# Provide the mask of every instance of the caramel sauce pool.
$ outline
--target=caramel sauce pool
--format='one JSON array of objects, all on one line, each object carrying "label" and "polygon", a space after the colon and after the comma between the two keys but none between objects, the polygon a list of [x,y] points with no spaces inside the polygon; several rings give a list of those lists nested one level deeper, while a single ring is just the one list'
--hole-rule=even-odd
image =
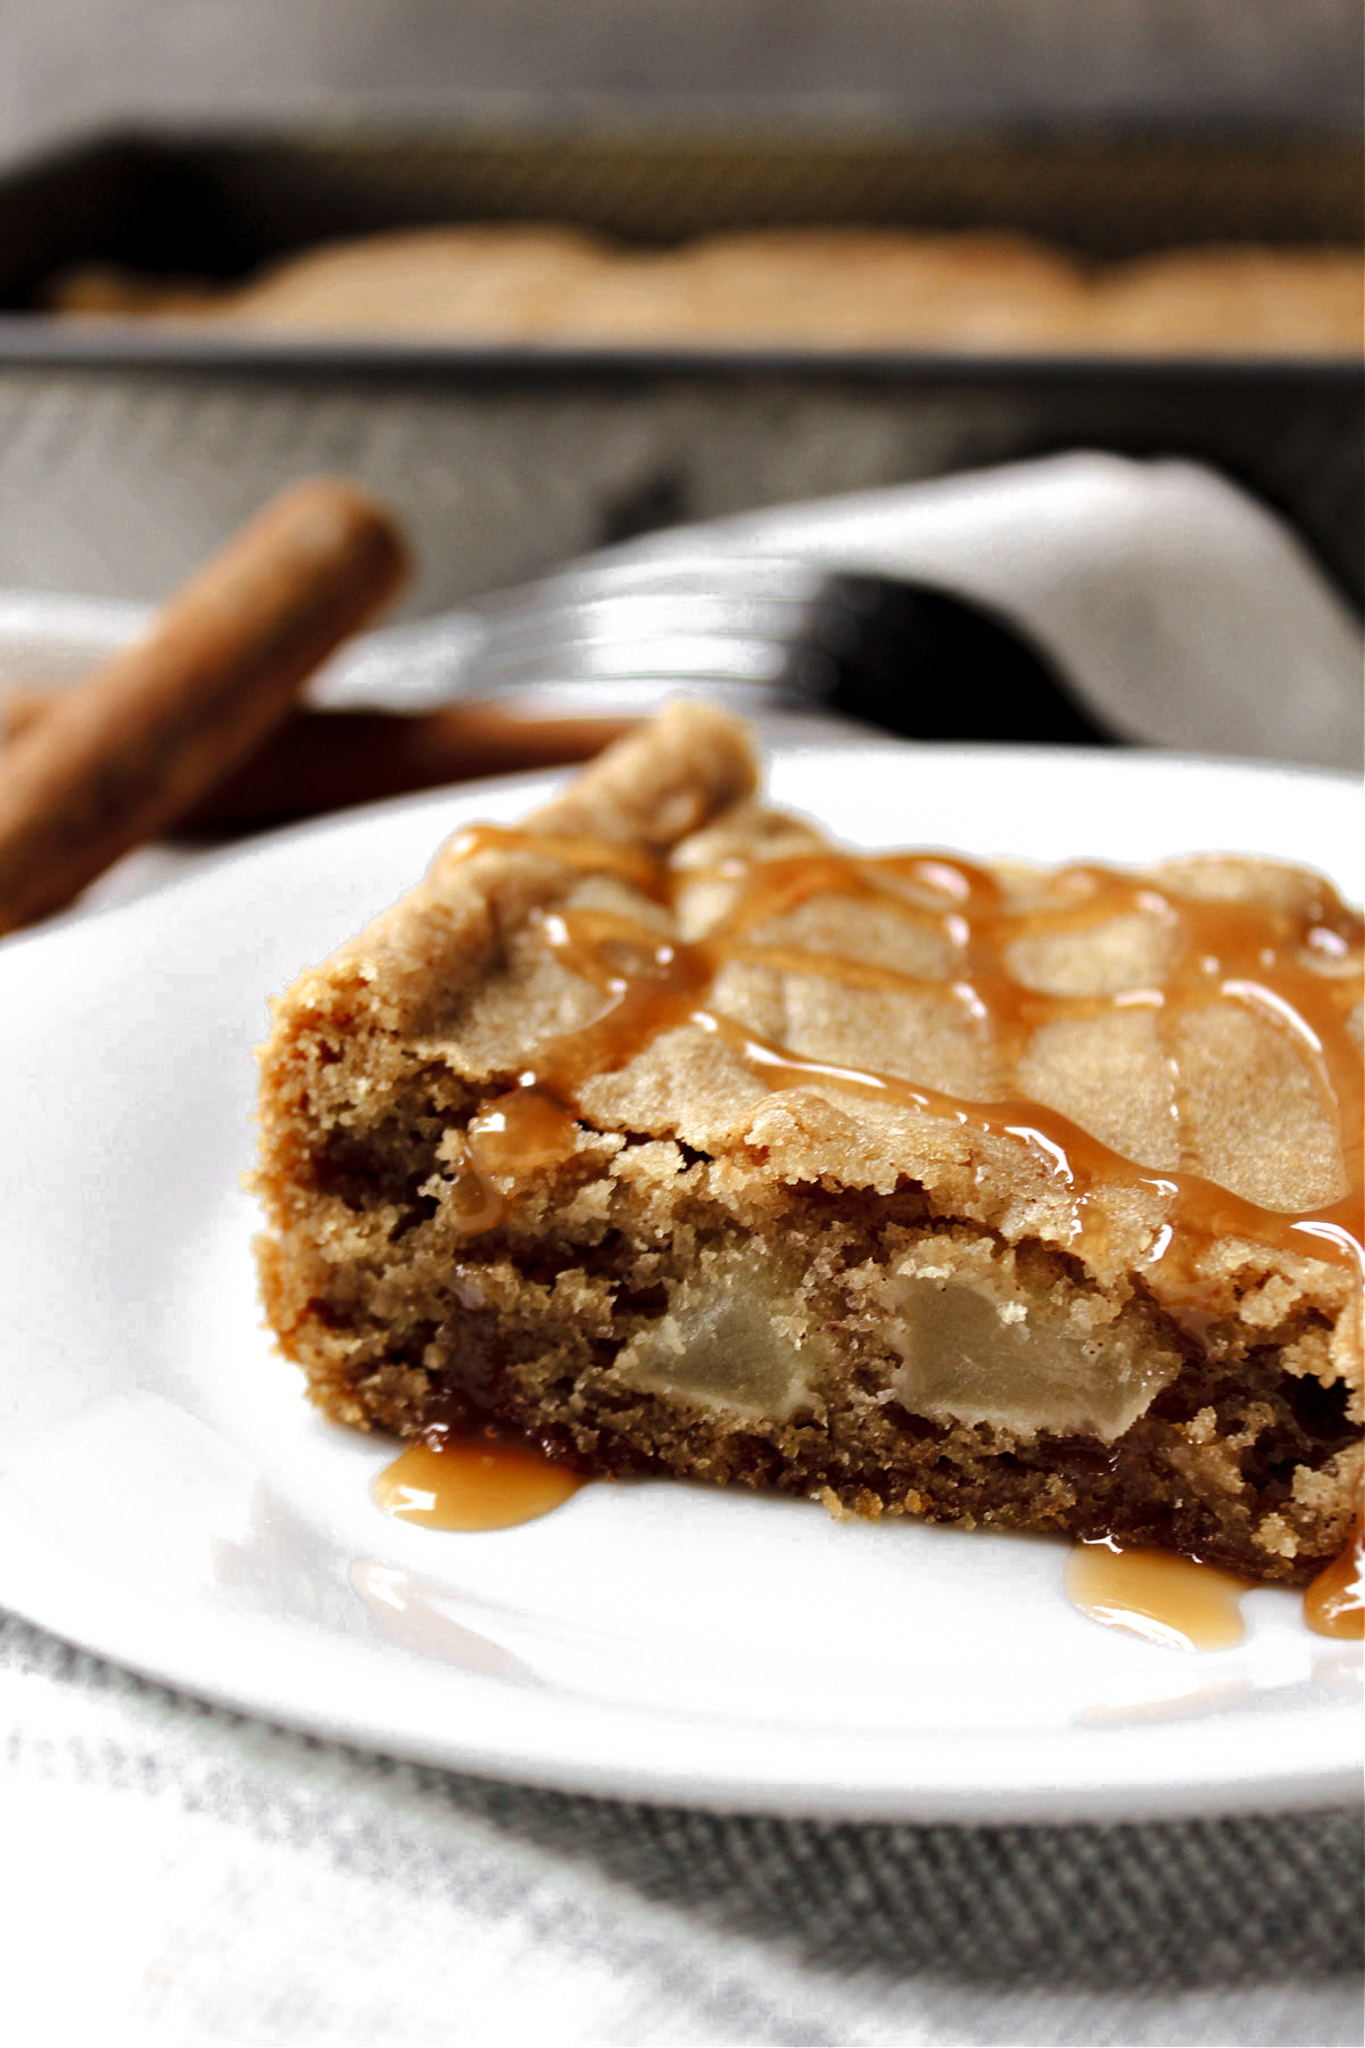
[{"label": "caramel sauce pool", "polygon": [[1078,1544],[1069,1558],[1066,1582],[1068,1596],[1080,1611],[1101,1624],[1127,1631],[1157,1645],[1187,1651],[1210,1651],[1234,1647],[1244,1639],[1246,1629],[1239,1601],[1255,1582],[1219,1568],[1174,1554],[1136,1549],[1124,1550],[1106,1542]]},{"label": "caramel sauce pool", "polygon": [[583,1483],[577,1475],[527,1445],[479,1436],[418,1441],[408,1446],[373,1481],[372,1494],[378,1505],[394,1518],[438,1530],[471,1533],[492,1531],[532,1522],[563,1504]]},{"label": "caramel sauce pool", "polygon": [[[585,1482],[529,1445],[485,1437],[444,1437],[411,1443],[372,1482],[375,1503],[394,1518],[444,1532],[484,1533],[529,1523],[561,1507]],[[1220,1568],[1169,1553],[1121,1549],[1108,1542],[1076,1545],[1068,1561],[1065,1590],[1074,1606],[1091,1619],[1163,1647],[1196,1652],[1233,1648],[1245,1639],[1240,1600],[1255,1582]],[[1304,1597],[1305,1621],[1316,1634],[1355,1640],[1365,1635],[1365,1565],[1358,1540],[1313,1580]]]}]

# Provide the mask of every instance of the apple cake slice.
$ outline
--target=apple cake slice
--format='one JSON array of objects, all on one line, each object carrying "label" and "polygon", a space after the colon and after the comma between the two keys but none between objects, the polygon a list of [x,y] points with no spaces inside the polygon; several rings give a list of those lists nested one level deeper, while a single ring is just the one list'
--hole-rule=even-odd
[{"label": "apple cake slice", "polygon": [[1361,1481],[1359,921],[1316,875],[1251,859],[1193,858],[1135,875],[1084,863],[1054,872],[981,864],[938,851],[869,856],[835,848],[808,824],[761,808],[745,729],[714,709],[679,703],[598,761],[521,827],[461,830],[417,888],[283,996],[262,1062],[260,1190],[268,1219],[259,1254],[268,1318],[318,1404],[339,1421],[413,1436],[479,1426],[523,1433],[589,1474],[666,1473],[814,1495],[834,1509],[1058,1531],[1176,1549],[1264,1578],[1302,1581],[1345,1544]]}]

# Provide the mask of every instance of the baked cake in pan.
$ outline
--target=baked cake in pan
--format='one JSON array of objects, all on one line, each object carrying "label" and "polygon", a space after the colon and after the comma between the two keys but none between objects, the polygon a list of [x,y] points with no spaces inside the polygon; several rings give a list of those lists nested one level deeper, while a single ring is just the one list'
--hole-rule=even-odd
[{"label": "baked cake in pan", "polygon": [[569,227],[486,223],[394,230],[284,255],[242,282],[144,276],[107,264],[82,264],[50,281],[44,301],[65,316],[141,319],[259,333],[368,335],[498,346],[932,348],[1013,355],[1045,352],[1156,355],[1358,354],[1362,343],[1362,261],[1356,247],[1231,244],[1163,250],[1126,263],[1095,265],[1025,236],[1006,232],[919,233],[864,227],[762,229],[712,235],[668,249],[630,248]]},{"label": "baked cake in pan", "polygon": [[590,1474],[667,1473],[813,1495],[840,1512],[909,1514],[1174,1548],[1263,1578],[1302,1581],[1345,1545],[1361,1485],[1359,920],[1318,876],[1261,861],[1201,857],[1130,875],[1087,864],[1052,872],[981,865],[943,852],[855,855],[758,803],[746,730],[716,710],[679,704],[596,763],[520,827],[460,831],[412,893],[284,995],[262,1063],[260,1188],[269,1222],[260,1250],[267,1315],[318,1404],[339,1421],[413,1437],[484,1426],[523,1433]]}]

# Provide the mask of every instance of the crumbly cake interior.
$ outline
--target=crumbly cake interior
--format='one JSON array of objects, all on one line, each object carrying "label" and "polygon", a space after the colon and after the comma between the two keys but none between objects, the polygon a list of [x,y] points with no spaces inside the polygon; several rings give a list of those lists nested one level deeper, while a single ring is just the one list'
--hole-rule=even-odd
[{"label": "crumbly cake interior", "polygon": [[263,1059],[260,1253],[267,1315],[318,1404],[340,1421],[410,1435],[483,1424],[522,1431],[590,1473],[663,1472],[813,1495],[838,1512],[910,1514],[1171,1547],[1265,1578],[1303,1580],[1346,1543],[1361,1476],[1359,1057],[1360,922],[1317,876],[1260,862],[1203,858],[1131,876],[1085,864],[1053,873],[977,865],[947,854],[851,855],[753,800],[754,768],[743,729],[713,710],[681,704],[605,757],[519,831],[475,827],[447,845],[425,882],[284,997]]}]

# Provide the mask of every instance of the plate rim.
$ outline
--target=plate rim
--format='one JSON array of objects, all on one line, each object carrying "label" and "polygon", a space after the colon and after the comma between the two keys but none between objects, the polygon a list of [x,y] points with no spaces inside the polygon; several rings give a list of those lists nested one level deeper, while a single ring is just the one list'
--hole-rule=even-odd
[{"label": "plate rim", "polygon": [[[1321,1738],[1305,1755],[1249,1770],[1244,1752],[1265,1745],[1271,1724],[1258,1720],[1229,1743],[1227,1729],[1190,1727],[1188,1748],[1199,1768],[1171,1773],[1169,1729],[1123,1728],[1124,1776],[1113,1777],[1114,1737],[1085,1730],[1004,1737],[980,1729],[964,1737],[912,1735],[910,1770],[866,1782],[854,1772],[837,1781],[806,1769],[754,1779],[699,1761],[721,1730],[734,1747],[734,1724],[697,1714],[679,1717],[693,1731],[690,1761],[612,1759],[602,1737],[568,1755],[558,1742],[499,1741],[487,1728],[441,1734],[379,1717],[339,1691],[335,1708],[298,1683],[266,1685],[251,1659],[236,1667],[227,1647],[243,1633],[299,1636],[300,1623],[213,1613],[214,1644],[206,1650],[203,1627],[184,1630],[185,1649],[165,1640],[164,1619],[139,1622],[123,1604],[91,1603],[78,1586],[58,1589],[0,1552],[0,1598],[26,1620],[163,1686],[335,1742],[436,1767],[593,1796],[720,1810],[863,1821],[887,1820],[936,1823],[1123,1821],[1322,1806],[1354,1801],[1360,1790],[1359,1717],[1346,1705],[1297,1710],[1292,1725],[1308,1719]],[[203,864],[142,897],[78,918],[61,918],[0,945],[0,984],[8,961],[83,944],[96,921],[112,939],[129,920],[158,917],[166,898],[277,859],[299,844],[449,809],[456,825],[484,800],[527,801],[562,779],[556,771],[541,771],[397,798],[288,827],[206,857]],[[870,735],[853,743],[862,752],[965,757],[964,768],[990,756],[1016,767],[1023,755],[1060,764],[1248,771],[1259,779],[1305,779],[1360,798],[1358,779],[1344,771],[1143,751],[926,745]],[[755,1722],[749,1731],[778,1762],[829,1743],[828,1729],[778,1730]],[[648,1718],[647,1707],[578,1698],[573,1704],[599,1726]],[[859,1729],[847,1738],[868,1757],[892,1759],[907,1737]],[[378,1653],[338,1638],[331,1651],[347,1661],[399,1657],[410,1670],[423,1663],[392,1646]],[[478,1693],[498,1681],[446,1670],[440,1682]],[[811,742],[766,749],[775,761],[821,753]],[[551,1719],[564,1717],[565,1695],[554,1693]]]}]

